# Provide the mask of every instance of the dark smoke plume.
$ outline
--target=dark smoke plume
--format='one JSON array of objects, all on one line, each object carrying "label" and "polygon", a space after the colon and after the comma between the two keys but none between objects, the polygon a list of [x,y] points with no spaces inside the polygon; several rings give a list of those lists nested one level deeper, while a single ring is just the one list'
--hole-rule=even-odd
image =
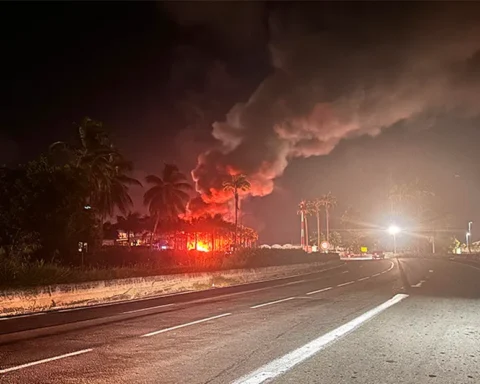
[{"label": "dark smoke plume", "polygon": [[293,158],[325,155],[331,152],[341,140],[367,135],[375,136],[399,121],[413,119],[422,125],[423,116],[438,118],[450,113],[473,115],[479,112],[480,39],[479,4],[438,3],[383,5],[379,3],[357,4],[358,12],[344,13],[345,4],[295,4],[287,3],[271,12],[269,28],[271,61],[274,69],[272,74],[262,82],[248,101],[234,105],[223,121],[214,123],[212,133],[218,145],[199,155],[197,167],[191,172],[204,203],[215,203],[217,210],[232,197],[222,190],[222,182],[235,173],[246,173],[253,187],[247,194],[254,196],[263,196],[273,192],[275,179],[280,176]]}]

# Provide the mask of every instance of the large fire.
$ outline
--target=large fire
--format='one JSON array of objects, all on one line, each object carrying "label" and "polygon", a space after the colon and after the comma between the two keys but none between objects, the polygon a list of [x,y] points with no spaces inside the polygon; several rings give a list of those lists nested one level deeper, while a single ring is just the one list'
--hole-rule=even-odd
[{"label": "large fire", "polygon": [[187,249],[190,250],[196,250],[202,252],[209,252],[211,251],[210,246],[211,245],[207,243],[202,241],[197,241],[197,244],[194,243],[196,242],[189,241],[187,245]]}]

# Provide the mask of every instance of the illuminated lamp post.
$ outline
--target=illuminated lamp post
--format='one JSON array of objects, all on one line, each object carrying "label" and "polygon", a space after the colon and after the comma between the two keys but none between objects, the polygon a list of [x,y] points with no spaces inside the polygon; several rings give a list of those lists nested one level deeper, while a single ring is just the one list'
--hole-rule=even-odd
[{"label": "illuminated lamp post", "polygon": [[474,222],[470,221],[468,224],[468,230],[466,234],[466,242],[467,248],[469,253],[471,253],[471,238],[472,234],[471,230],[472,224]]},{"label": "illuminated lamp post", "polygon": [[396,245],[396,236],[401,230],[398,226],[394,225],[390,225],[387,232],[393,236],[393,242],[394,254],[395,256],[397,252]]}]

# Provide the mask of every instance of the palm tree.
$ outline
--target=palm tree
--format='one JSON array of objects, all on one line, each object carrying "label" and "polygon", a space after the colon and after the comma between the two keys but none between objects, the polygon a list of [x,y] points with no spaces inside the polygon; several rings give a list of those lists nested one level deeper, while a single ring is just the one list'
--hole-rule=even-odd
[{"label": "palm tree", "polygon": [[311,206],[308,201],[304,200],[302,200],[299,204],[297,214],[301,215],[301,237],[302,247],[308,247],[309,243],[308,236],[308,225],[307,216],[311,214],[312,211]]},{"label": "palm tree", "polygon": [[124,215],[133,204],[127,189],[131,185],[142,186],[139,181],[126,175],[132,170],[132,164],[127,162],[111,142],[107,133],[104,129],[102,123],[85,117],[77,128],[78,132],[78,144],[70,145],[64,142],[55,142],[49,147],[53,154],[59,149],[67,154],[67,163],[79,172],[79,176],[85,183],[89,192],[85,199],[85,205],[91,206],[104,222],[106,216],[112,216],[116,207]]},{"label": "palm tree", "polygon": [[311,203],[312,212],[315,213],[317,222],[317,247],[320,247],[321,241],[321,225],[320,214],[322,206],[322,202],[320,198],[315,198]]},{"label": "palm tree", "polygon": [[160,218],[173,220],[186,211],[186,206],[190,198],[190,194],[193,190],[192,186],[188,183],[185,175],[181,173],[176,165],[169,164],[165,164],[163,171],[161,176],[149,175],[146,178],[147,183],[152,184],[151,188],[144,193],[144,205],[148,207],[151,216],[155,218],[153,230],[151,236],[150,247],[152,246],[153,236],[156,232]]},{"label": "palm tree", "polygon": [[327,242],[329,242],[330,216],[330,210],[334,208],[337,204],[337,202],[336,197],[331,194],[331,192],[328,192],[328,193],[324,195],[320,198],[321,204],[325,208],[326,222],[326,238]]},{"label": "palm tree", "polygon": [[78,142],[75,146],[61,141],[55,142],[50,145],[50,150],[54,151],[59,149],[64,150],[69,158],[68,162],[78,168],[86,165],[90,166],[94,165],[96,160],[103,157],[108,159],[111,154],[115,154],[116,151],[110,141],[108,135],[104,129],[102,123],[85,117],[77,127],[78,135]]},{"label": "palm tree", "polygon": [[234,197],[235,209],[235,225],[234,246],[236,250],[237,242],[238,220],[238,215],[239,191],[248,191],[251,187],[251,185],[244,174],[240,174],[238,175],[232,175],[231,180],[223,182],[223,189],[226,191],[232,192]]},{"label": "palm tree", "polygon": [[107,216],[112,216],[117,208],[123,215],[127,214],[128,210],[134,205],[129,193],[129,186],[143,186],[139,181],[127,175],[127,172],[131,171],[133,167],[130,162],[125,161],[119,156],[116,158],[112,158],[103,168],[103,173],[96,176],[93,180],[95,183],[95,187],[92,191],[89,200],[89,204],[97,210],[103,219]]}]

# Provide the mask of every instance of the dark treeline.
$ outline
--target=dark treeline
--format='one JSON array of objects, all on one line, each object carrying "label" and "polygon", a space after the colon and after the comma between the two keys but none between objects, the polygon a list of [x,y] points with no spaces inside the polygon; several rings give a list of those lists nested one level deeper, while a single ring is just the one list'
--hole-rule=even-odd
[{"label": "dark treeline", "polygon": [[[203,218],[186,221],[177,218],[184,212],[193,192],[192,186],[175,165],[165,164],[159,175],[149,175],[144,182],[130,177],[133,166],[114,145],[102,124],[86,117],[77,127],[75,139],[71,142],[55,142],[37,158],[27,163],[12,167],[3,166],[0,170],[0,257],[9,260],[42,260],[70,265],[79,265],[81,256],[78,247],[79,242],[88,243],[88,254],[93,255],[99,250],[104,238],[112,238],[118,229],[133,233],[141,232],[147,234],[150,249],[158,232],[180,233],[200,231],[209,233],[211,237],[222,231],[236,232],[232,225],[219,217]],[[132,212],[133,203],[128,190],[133,186],[145,187],[144,203],[150,214],[144,217]],[[109,225],[107,219],[113,218],[116,213],[120,213],[117,222]]]}]

